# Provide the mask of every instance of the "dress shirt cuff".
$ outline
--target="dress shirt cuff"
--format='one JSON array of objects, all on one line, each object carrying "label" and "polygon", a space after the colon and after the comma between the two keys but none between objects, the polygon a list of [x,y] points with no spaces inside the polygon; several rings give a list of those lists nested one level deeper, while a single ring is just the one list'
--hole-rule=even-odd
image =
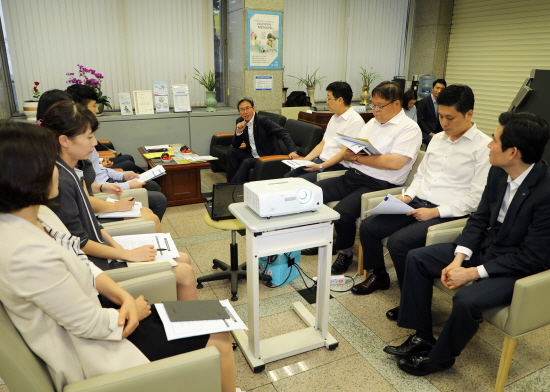
[{"label": "dress shirt cuff", "polygon": [[437,207],[440,217],[443,218],[448,218],[453,217],[452,213],[451,208],[449,205],[441,205]]},{"label": "dress shirt cuff", "polygon": [[[131,189],[129,182],[129,181],[125,181],[127,182],[122,182],[117,184],[120,185],[123,190],[127,190]],[[136,180],[132,180],[130,181],[135,181]]]},{"label": "dress shirt cuff", "polygon": [[462,253],[466,255],[467,257],[463,260],[469,260],[471,257],[473,253],[469,248],[462,246],[457,246],[455,250],[455,255],[458,253]]},{"label": "dress shirt cuff", "polygon": [[485,279],[485,278],[489,278],[489,276],[484,266],[482,265],[480,265],[476,267],[480,276],[480,278]]},{"label": "dress shirt cuff", "polygon": [[107,336],[106,335],[105,340],[118,341],[122,340],[123,326],[119,326],[118,323],[119,312],[113,308],[106,309],[109,313],[109,328],[112,332]]}]

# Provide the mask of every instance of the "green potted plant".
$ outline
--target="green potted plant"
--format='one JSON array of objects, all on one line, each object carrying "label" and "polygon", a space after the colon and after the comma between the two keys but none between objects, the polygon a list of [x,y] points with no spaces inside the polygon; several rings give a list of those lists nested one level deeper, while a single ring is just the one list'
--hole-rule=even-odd
[{"label": "green potted plant", "polygon": [[216,78],[214,71],[210,70],[205,72],[202,74],[194,67],[195,72],[195,76],[193,78],[198,81],[200,85],[204,86],[206,89],[206,95],[205,104],[207,112],[213,112],[217,110],[216,107],[217,104],[215,88],[220,85],[220,78]]},{"label": "green potted plant", "polygon": [[92,88],[95,92],[97,96],[96,103],[99,111],[98,115],[102,114],[105,107],[112,109],[110,102],[108,97],[103,94],[101,90],[101,84],[104,77],[101,73],[95,71],[95,70],[86,68],[78,63],[79,73],[79,77],[75,77],[75,73],[66,73],[66,75],[72,77],[65,83],[72,84],[83,84],[87,86]]},{"label": "green potted plant", "polygon": [[380,78],[380,75],[373,71],[371,66],[371,71],[368,71],[364,68],[360,66],[361,70],[360,74],[363,82],[362,91],[360,95],[361,100],[360,105],[367,105],[371,97],[369,92],[371,84],[378,78]]},{"label": "green potted plant", "polygon": [[307,90],[312,105],[315,105],[315,101],[314,94],[316,88],[327,76],[318,76],[317,73],[319,71],[319,67],[314,73],[310,74],[306,74],[306,78],[303,78],[290,75],[289,76],[294,78],[298,80],[298,85],[303,85]]},{"label": "green potted plant", "polygon": [[32,90],[32,99],[25,100],[23,104],[23,110],[29,122],[35,122],[37,121],[36,117],[39,98],[41,94],[38,88],[40,83],[35,81]]}]

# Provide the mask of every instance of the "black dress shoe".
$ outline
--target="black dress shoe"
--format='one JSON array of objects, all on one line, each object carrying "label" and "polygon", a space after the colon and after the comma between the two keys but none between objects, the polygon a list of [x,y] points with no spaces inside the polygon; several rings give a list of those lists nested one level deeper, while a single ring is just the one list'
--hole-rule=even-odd
[{"label": "black dress shoe", "polygon": [[387,290],[390,286],[390,280],[389,275],[387,273],[378,276],[374,274],[370,274],[365,281],[354,286],[353,286],[351,290],[353,294],[360,295],[367,295],[372,293],[377,290]]},{"label": "black dress shoe", "polygon": [[389,320],[393,321],[397,321],[399,312],[399,306],[389,310],[386,312],[386,316]]},{"label": "black dress shoe", "polygon": [[[318,248],[316,247],[312,247],[314,248],[309,248],[301,250],[301,255],[311,256],[314,255],[318,255]],[[336,255],[337,251],[333,246],[332,251],[332,255]]]},{"label": "black dress shoe", "polygon": [[414,355],[409,357],[400,359],[398,363],[399,368],[404,371],[410,374],[418,376],[423,376],[448,369],[455,363],[454,359],[447,364],[443,365],[433,361],[427,357],[419,356]]},{"label": "black dress shoe", "polygon": [[416,336],[416,334],[411,334],[405,342],[399,346],[387,346],[382,350],[389,354],[402,357],[413,355],[426,355],[430,352],[434,345],[423,339]]},{"label": "black dress shoe", "polygon": [[308,248],[301,250],[301,255],[311,256],[312,255],[317,255],[318,253],[318,248],[316,247],[312,247],[314,248]]},{"label": "black dress shoe", "polygon": [[344,274],[352,263],[353,261],[353,255],[348,256],[340,252],[337,257],[331,268],[331,274],[334,275],[339,275]]}]

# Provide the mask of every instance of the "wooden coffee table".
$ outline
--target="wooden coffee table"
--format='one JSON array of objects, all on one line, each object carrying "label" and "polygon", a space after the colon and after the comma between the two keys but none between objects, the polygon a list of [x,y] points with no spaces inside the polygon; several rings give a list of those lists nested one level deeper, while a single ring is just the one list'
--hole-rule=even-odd
[{"label": "wooden coffee table", "polygon": [[[206,202],[206,198],[202,197],[200,171],[203,168],[208,168],[212,165],[205,163],[178,164],[176,165],[163,165],[166,171],[166,174],[156,179],[160,184],[162,193],[166,196],[168,201],[167,206],[173,206]],[[158,165],[151,160],[144,157],[149,169]],[[141,146],[137,149],[141,155],[147,153]]]}]

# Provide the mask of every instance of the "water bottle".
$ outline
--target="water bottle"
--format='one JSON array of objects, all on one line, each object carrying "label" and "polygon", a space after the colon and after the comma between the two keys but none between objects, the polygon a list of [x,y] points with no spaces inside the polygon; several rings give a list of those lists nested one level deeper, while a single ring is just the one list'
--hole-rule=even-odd
[{"label": "water bottle", "polygon": [[419,82],[418,95],[419,99],[424,98],[430,95],[432,91],[432,87],[433,83],[437,78],[433,75],[421,75],[419,78]]}]

